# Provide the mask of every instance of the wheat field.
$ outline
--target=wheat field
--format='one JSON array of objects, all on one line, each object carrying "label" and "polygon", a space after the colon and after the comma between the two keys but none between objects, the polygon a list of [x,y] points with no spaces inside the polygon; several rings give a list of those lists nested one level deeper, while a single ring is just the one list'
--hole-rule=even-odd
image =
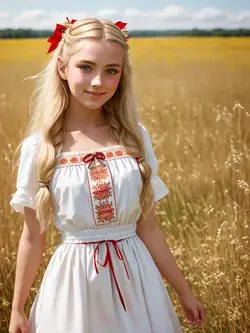
[{"label": "wheat field", "polygon": [[[159,173],[169,189],[169,195],[157,203],[157,219],[180,268],[189,282],[196,296],[205,307],[205,322],[202,328],[195,329],[183,323],[184,315],[174,292],[169,285],[165,282],[185,332],[246,333],[250,331],[249,237],[250,201],[250,38],[162,38],[138,39],[134,38],[129,41],[131,47],[130,51],[134,73],[134,85],[142,121],[150,133],[159,164]],[[13,153],[22,136],[28,120],[29,101],[34,83],[22,79],[40,71],[47,61],[48,44],[44,38],[29,40],[0,40],[0,66],[1,70],[0,89],[0,181],[1,191],[0,214],[0,333],[8,332],[14,283],[16,256],[23,225],[23,216],[14,212],[9,205],[10,199],[15,190],[15,176],[11,172]],[[47,265],[60,240],[59,235],[53,225],[47,235],[47,244],[43,259],[26,304],[26,310],[28,314]]]}]

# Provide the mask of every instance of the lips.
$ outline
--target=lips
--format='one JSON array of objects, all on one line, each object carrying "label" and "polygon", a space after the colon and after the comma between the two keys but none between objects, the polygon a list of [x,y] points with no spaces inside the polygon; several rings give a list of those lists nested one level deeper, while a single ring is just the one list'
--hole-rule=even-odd
[{"label": "lips", "polygon": [[94,92],[92,92],[86,91],[88,94],[96,96],[100,96],[106,93]]}]

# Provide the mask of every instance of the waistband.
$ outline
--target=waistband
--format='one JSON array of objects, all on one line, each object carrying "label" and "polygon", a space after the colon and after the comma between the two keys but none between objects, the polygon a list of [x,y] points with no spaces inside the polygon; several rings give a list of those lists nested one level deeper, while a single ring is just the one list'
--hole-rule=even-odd
[{"label": "waistband", "polygon": [[75,232],[71,232],[67,231],[62,232],[62,243],[76,243],[82,241],[90,242],[94,242],[106,240],[117,240],[127,238],[136,235],[136,223],[129,224],[116,226],[112,226],[98,227],[91,229],[87,229],[79,230]]}]

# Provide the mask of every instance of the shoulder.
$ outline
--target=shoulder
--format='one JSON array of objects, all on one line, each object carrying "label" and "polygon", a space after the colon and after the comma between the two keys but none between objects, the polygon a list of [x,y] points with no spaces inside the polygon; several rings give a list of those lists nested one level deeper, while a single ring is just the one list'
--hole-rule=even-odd
[{"label": "shoulder", "polygon": [[35,132],[26,137],[22,142],[22,150],[21,150],[23,154],[33,154],[37,153],[38,149],[40,146],[42,142],[42,133],[40,132]]}]

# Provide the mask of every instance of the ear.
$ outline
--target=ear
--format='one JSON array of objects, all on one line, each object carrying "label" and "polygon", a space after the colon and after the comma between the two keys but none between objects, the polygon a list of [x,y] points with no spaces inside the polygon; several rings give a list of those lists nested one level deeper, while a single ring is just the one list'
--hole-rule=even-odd
[{"label": "ear", "polygon": [[67,68],[64,64],[63,66],[63,58],[62,60],[61,56],[58,56],[57,66],[58,72],[60,76],[63,80],[67,80]]}]

